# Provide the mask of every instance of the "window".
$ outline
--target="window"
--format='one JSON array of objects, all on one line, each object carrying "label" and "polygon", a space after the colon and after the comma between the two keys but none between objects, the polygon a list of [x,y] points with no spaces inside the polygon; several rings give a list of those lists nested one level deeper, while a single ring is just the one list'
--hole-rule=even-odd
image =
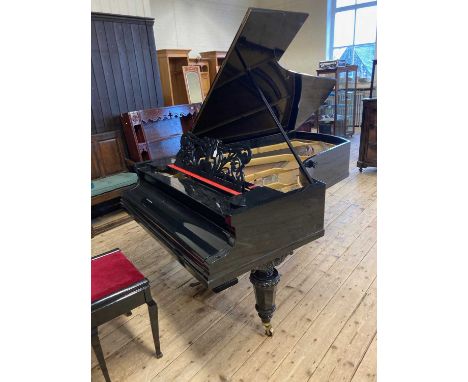
[{"label": "window", "polygon": [[330,16],[328,58],[331,59],[343,59],[349,64],[353,64],[358,66],[358,75],[360,79],[370,80],[372,69],[372,62],[375,57],[376,39],[376,17],[377,1],[363,0],[329,0],[331,8]]}]

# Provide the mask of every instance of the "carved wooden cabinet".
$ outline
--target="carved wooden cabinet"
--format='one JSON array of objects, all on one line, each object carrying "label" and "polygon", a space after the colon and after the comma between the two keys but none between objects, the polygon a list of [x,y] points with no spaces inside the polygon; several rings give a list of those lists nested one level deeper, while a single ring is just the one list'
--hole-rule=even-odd
[{"label": "carved wooden cabinet", "polygon": [[357,165],[362,173],[362,168],[371,167],[377,167],[377,98],[363,99],[363,113],[361,130],[359,154]]},{"label": "carved wooden cabinet", "polygon": [[129,159],[134,162],[139,162],[143,161],[175,156],[180,148],[180,139],[182,134],[191,130],[196,116],[200,109],[201,103],[180,105],[128,112],[121,115],[121,121],[129,153]]}]

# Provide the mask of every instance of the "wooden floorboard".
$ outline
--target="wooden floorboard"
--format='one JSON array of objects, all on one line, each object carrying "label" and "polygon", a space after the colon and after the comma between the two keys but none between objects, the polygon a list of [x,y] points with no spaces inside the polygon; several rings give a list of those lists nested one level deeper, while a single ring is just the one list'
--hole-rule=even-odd
[{"label": "wooden floorboard", "polygon": [[355,373],[376,334],[376,282],[374,281],[367,291],[364,297],[354,313],[350,316],[340,332],[314,371],[308,370],[312,375],[309,381],[313,382],[350,380]]},{"label": "wooden floorboard", "polygon": [[378,379],[376,378],[377,356],[377,336],[375,336],[372,342],[366,352],[353,377],[351,381],[354,382],[374,382]]},{"label": "wooden floorboard", "polygon": [[[95,236],[92,240],[92,255],[117,247],[121,248],[150,281],[152,294],[159,305],[161,341],[164,358],[155,359],[148,314],[145,305],[135,309],[131,317],[121,316],[100,327],[99,332],[110,375],[113,381],[349,381],[374,381],[376,377],[376,228],[377,177],[375,169],[366,169],[360,174],[356,166],[359,134],[352,138],[350,176],[327,190],[325,217],[325,236],[296,250],[279,268],[281,279],[277,293],[277,309],[272,322],[276,333],[271,339],[263,335],[260,321],[255,311],[253,290],[247,275],[243,275],[236,286],[218,294],[203,289],[192,276],[134,221],[125,224]],[[104,381],[93,354],[91,371],[93,381]]]},{"label": "wooden floorboard", "polygon": [[92,237],[117,227],[128,222],[132,220],[132,217],[125,211],[121,209],[96,218],[91,220],[91,233]]}]

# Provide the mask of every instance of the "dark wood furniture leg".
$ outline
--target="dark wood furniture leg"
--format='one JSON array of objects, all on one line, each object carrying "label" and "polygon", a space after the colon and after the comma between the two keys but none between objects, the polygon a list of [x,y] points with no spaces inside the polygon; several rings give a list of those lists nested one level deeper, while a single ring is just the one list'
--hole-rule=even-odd
[{"label": "dark wood furniture leg", "polygon": [[[149,281],[125,256],[121,250],[117,248],[97,256],[91,258],[92,275],[99,280],[107,280],[106,289],[103,289],[104,282],[92,283],[91,304],[91,327],[92,345],[100,366],[104,375],[106,382],[110,382],[110,379],[98,335],[98,326],[124,314],[128,316],[132,315],[131,310],[146,303],[148,307],[152,332],[157,358],[162,358],[162,353],[160,347],[158,316],[157,306],[151,295]],[[127,281],[123,283],[115,283],[114,279],[123,279]]]},{"label": "dark wood furniture leg", "polygon": [[276,309],[275,301],[277,284],[279,283],[280,277],[277,269],[273,267],[272,269],[251,271],[250,280],[253,285],[256,299],[256,303],[255,307],[262,322],[265,329],[265,333],[268,337],[273,335],[273,330],[270,322],[274,312]]},{"label": "dark wood furniture leg", "polygon": [[104,376],[106,382],[111,382],[107,368],[104,356],[100,342],[98,334],[98,330],[97,327],[95,327],[91,329],[91,340],[93,349],[98,360],[99,364]]},{"label": "dark wood furniture leg", "polygon": [[153,337],[155,348],[157,358],[161,358],[163,355],[160,349],[159,327],[158,322],[158,310],[156,302],[152,298],[148,287],[145,291],[145,299],[148,306],[148,309],[151,326]]},{"label": "dark wood furniture leg", "polygon": [[256,299],[255,309],[256,309],[265,329],[265,333],[268,337],[273,335],[273,330],[271,324],[271,319],[276,308],[275,302],[277,285],[280,280],[280,275],[275,267],[282,263],[287,256],[292,254],[294,252],[291,251],[262,266],[257,267],[251,271],[250,280],[253,285]]}]

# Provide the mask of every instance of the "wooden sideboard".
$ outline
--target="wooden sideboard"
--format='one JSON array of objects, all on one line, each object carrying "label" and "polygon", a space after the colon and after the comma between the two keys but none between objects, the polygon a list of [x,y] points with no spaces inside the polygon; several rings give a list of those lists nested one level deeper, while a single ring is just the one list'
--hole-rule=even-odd
[{"label": "wooden sideboard", "polygon": [[216,75],[218,70],[222,63],[226,54],[226,51],[209,51],[200,53],[201,58],[189,58],[190,49],[162,49],[157,51],[158,62],[160,74],[162,91],[165,106],[180,105],[189,103],[182,70],[182,66],[199,66],[201,79],[203,96],[206,97]]},{"label": "wooden sideboard", "polygon": [[191,49],[163,49],[161,50],[157,50],[157,54],[160,73],[162,90],[165,106],[184,104],[188,104],[187,90],[186,92],[185,82],[182,71],[182,67],[189,65],[189,59],[188,55]]},{"label": "wooden sideboard", "polygon": [[227,52],[225,51],[209,51],[205,52],[201,52],[200,54],[202,59],[208,62],[209,67],[210,83],[212,84],[217,73],[219,68],[221,65],[225,57]]},{"label": "wooden sideboard", "polygon": [[377,98],[363,99],[363,112],[361,130],[359,153],[359,156],[357,164],[361,173],[363,168],[370,167],[377,167]]}]

